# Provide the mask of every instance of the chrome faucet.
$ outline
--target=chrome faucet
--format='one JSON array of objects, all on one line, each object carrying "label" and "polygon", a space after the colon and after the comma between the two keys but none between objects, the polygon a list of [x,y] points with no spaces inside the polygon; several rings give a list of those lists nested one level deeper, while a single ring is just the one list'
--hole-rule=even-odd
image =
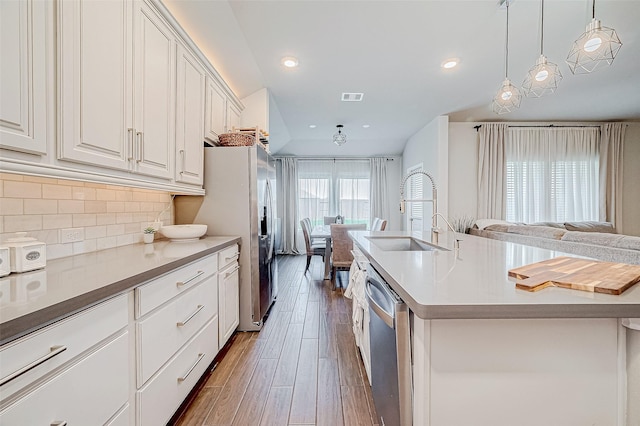
[{"label": "chrome faucet", "polygon": [[[445,216],[440,213],[437,212],[432,215],[432,221],[435,216],[436,220],[436,224],[437,222],[437,216],[440,216],[445,222],[454,234],[454,250],[459,250],[459,244],[461,240],[461,239],[457,237],[456,232],[456,231],[449,221],[447,220]],[[435,232],[439,234],[442,230],[438,227],[436,225],[436,229]]]},{"label": "chrome faucet", "polygon": [[[438,245],[437,213],[437,190],[434,178],[427,172],[421,170],[417,170],[408,174],[402,181],[400,188],[400,213],[405,214],[405,203],[410,202],[433,202],[433,210],[431,234],[431,243]],[[416,199],[406,200],[404,197],[404,188],[407,180],[413,176],[417,175],[420,174],[427,176],[430,180],[432,185],[432,199]]]}]

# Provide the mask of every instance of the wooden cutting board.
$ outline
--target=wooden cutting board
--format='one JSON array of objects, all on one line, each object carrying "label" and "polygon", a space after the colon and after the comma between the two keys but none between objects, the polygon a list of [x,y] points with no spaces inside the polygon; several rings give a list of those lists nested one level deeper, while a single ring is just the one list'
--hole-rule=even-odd
[{"label": "wooden cutting board", "polygon": [[559,257],[508,270],[508,276],[516,278],[516,288],[531,291],[537,291],[550,286],[555,286],[564,288],[617,295],[622,293],[640,280],[640,266],[627,264],[566,257]]}]

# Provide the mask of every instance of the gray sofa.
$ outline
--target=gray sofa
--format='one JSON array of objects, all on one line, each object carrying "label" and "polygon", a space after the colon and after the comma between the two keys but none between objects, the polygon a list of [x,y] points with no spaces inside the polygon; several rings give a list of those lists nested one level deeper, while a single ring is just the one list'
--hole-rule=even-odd
[{"label": "gray sofa", "polygon": [[556,251],[590,257],[600,260],[640,265],[640,237],[617,234],[611,225],[605,222],[546,223],[532,224],[516,224],[504,222],[478,227],[470,228],[470,234],[483,237],[533,246]]}]

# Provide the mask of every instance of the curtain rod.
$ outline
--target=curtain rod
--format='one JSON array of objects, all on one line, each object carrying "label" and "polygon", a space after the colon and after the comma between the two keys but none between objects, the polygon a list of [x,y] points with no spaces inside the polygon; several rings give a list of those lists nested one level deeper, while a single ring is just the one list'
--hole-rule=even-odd
[{"label": "curtain rod", "polygon": [[[512,128],[600,128],[600,125],[556,125],[550,124],[552,125],[534,125],[528,126],[524,125],[520,125],[506,126]],[[477,125],[473,127],[477,131],[483,126],[481,125]]]},{"label": "curtain rod", "polygon": [[330,157],[310,157],[288,156],[273,156],[274,159],[279,160],[283,158],[292,158],[304,160],[328,160],[339,161],[362,160],[368,160],[374,158],[383,158],[387,161],[394,161],[394,158],[384,157],[342,157],[338,158]]}]

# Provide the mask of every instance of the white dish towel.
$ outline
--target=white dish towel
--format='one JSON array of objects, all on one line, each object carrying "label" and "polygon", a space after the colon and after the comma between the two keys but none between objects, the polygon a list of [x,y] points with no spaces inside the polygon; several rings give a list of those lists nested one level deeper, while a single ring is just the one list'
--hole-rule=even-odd
[{"label": "white dish towel", "polygon": [[352,311],[353,330],[357,346],[360,346],[362,342],[364,310],[369,308],[366,299],[365,292],[366,272],[359,269],[355,261],[351,265],[349,277],[349,284],[343,296],[353,299]]}]

